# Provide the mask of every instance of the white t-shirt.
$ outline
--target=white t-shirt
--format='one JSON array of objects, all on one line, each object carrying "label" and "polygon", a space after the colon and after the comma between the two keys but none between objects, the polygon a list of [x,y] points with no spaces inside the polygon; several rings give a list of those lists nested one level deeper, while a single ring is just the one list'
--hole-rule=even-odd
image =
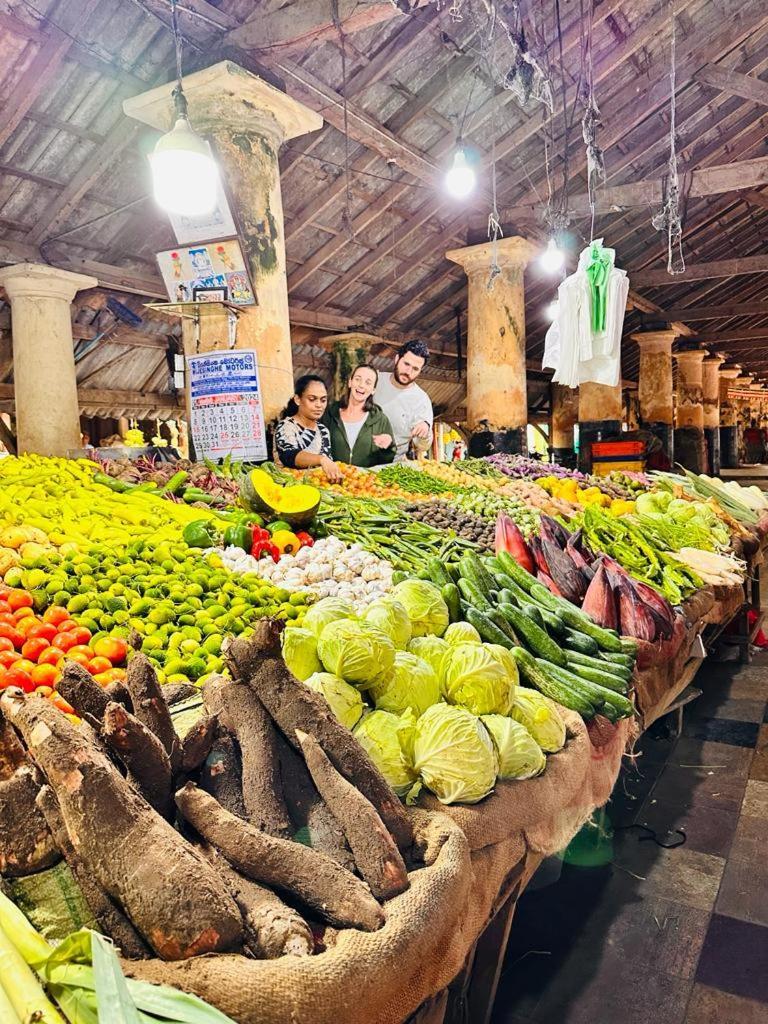
[{"label": "white t-shirt", "polygon": [[396,462],[405,458],[409,446],[411,431],[418,422],[425,421],[432,427],[433,415],[432,403],[427,394],[418,384],[414,383],[403,389],[392,384],[392,373],[380,373],[375,394],[375,401],[380,406],[392,425],[394,439],[397,447]]},{"label": "white t-shirt", "polygon": [[350,450],[350,458],[357,439],[363,426],[367,420],[368,413],[362,419],[355,422],[350,422],[343,419],[341,421],[346,434]]}]

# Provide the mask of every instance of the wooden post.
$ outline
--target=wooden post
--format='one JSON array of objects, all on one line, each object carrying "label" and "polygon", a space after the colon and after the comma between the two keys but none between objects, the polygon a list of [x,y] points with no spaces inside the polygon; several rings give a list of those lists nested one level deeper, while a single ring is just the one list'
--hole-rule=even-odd
[{"label": "wooden post", "polygon": [[638,395],[640,411],[640,422],[643,429],[652,433],[659,439],[670,462],[674,463],[673,396],[672,345],[676,337],[676,332],[672,330],[663,330],[639,333],[630,335],[640,348]]},{"label": "wooden post", "polygon": [[677,461],[685,467],[697,473],[705,472],[706,466],[706,453],[704,437],[703,378],[703,363],[706,353],[701,350],[684,350],[675,354],[678,366],[678,384],[675,429],[675,448]]}]

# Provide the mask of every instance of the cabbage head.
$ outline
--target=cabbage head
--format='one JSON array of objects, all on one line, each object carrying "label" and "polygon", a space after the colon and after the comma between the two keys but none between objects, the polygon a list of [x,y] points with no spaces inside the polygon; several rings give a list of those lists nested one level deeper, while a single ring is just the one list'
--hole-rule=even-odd
[{"label": "cabbage head", "polygon": [[503,779],[527,779],[539,774],[546,768],[546,758],[542,750],[527,730],[518,722],[506,716],[493,714],[482,716],[481,720],[491,735],[499,758],[499,777]]},{"label": "cabbage head", "polygon": [[448,608],[438,588],[427,580],[409,579],[395,585],[391,595],[404,605],[411,623],[413,637],[429,635],[442,636],[449,623],[449,613]]},{"label": "cabbage head", "polygon": [[356,618],[353,608],[348,602],[335,597],[326,597],[309,607],[304,616],[303,627],[311,631],[317,638],[328,623],[342,619],[352,619]]},{"label": "cabbage head", "polygon": [[449,649],[449,645],[444,639],[433,636],[413,637],[407,647],[407,651],[429,663],[437,675],[438,680],[442,682],[442,666],[444,657]]},{"label": "cabbage head", "polygon": [[450,647],[443,661],[442,693],[449,703],[463,707],[477,715],[496,713],[504,714],[508,712],[514,691],[514,683],[507,669],[498,658],[483,645],[464,643]]},{"label": "cabbage head", "polygon": [[411,653],[396,651],[394,658],[394,666],[391,674],[371,687],[370,695],[377,708],[399,714],[410,708],[419,716],[429,707],[441,700],[440,685],[438,678],[432,667],[424,660]]},{"label": "cabbage head", "polygon": [[453,645],[465,642],[470,643],[481,643],[482,639],[476,628],[468,622],[456,622],[449,625],[442,637],[449,643]]},{"label": "cabbage head", "polygon": [[305,680],[314,673],[323,670],[318,654],[316,637],[307,629],[300,627],[292,627],[283,631],[281,642],[283,659],[290,672],[299,680]]},{"label": "cabbage head", "polygon": [[409,708],[401,716],[384,710],[377,710],[365,715],[353,731],[355,737],[398,796],[402,797],[406,795],[417,780],[417,774],[413,767],[413,749],[417,716]]},{"label": "cabbage head", "polygon": [[479,718],[464,709],[441,703],[432,706],[417,720],[414,744],[414,768],[424,784],[443,804],[464,803],[477,803],[492,791],[498,770],[498,759],[492,739]]},{"label": "cabbage head", "polygon": [[510,650],[499,644],[485,643],[484,647],[494,655],[505,668],[512,682],[512,693],[519,682],[519,676],[517,664]]},{"label": "cabbage head", "polygon": [[324,672],[315,672],[306,681],[306,685],[324,697],[335,717],[350,730],[356,725],[363,713],[363,703],[361,695],[357,689],[337,676]]},{"label": "cabbage head", "polygon": [[513,719],[522,724],[545,752],[554,753],[560,750],[565,745],[566,735],[565,725],[554,703],[536,690],[520,687],[516,692],[509,714]]},{"label": "cabbage head", "polygon": [[391,638],[396,649],[405,650],[411,638],[411,625],[408,613],[403,605],[397,600],[391,597],[385,596],[373,602],[366,608],[363,618],[367,621],[379,627]]},{"label": "cabbage head", "polygon": [[382,630],[368,622],[345,619],[340,619],[326,624],[318,641],[318,654],[325,670],[363,689],[371,686],[388,677],[394,665],[395,648],[391,640]]}]

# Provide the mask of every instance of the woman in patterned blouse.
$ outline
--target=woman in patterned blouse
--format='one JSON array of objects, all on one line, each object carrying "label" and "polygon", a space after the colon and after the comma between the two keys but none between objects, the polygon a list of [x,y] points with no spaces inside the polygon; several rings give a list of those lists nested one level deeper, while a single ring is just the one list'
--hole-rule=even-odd
[{"label": "woman in patterned blouse", "polygon": [[343,478],[340,469],[331,457],[331,443],[328,428],[319,422],[328,404],[328,393],[323,379],[315,374],[306,374],[295,382],[295,393],[283,412],[275,433],[275,463],[291,468],[307,468],[320,467],[331,483],[341,482]]}]

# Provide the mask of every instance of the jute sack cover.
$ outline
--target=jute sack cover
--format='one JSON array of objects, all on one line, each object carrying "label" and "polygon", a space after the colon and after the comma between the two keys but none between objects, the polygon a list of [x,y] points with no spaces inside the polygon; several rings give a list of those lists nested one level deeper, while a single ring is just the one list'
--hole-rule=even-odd
[{"label": "jute sack cover", "polygon": [[177,962],[149,961],[123,961],[125,971],[133,977],[172,985],[200,996],[241,1024],[400,1024],[430,996],[446,987],[460,969],[475,938],[476,919],[468,917],[472,871],[467,840],[458,827],[444,815],[415,810],[411,811],[420,841],[425,845],[427,866],[411,873],[411,888],[386,904],[387,921],[380,930],[370,933],[350,929],[339,932],[334,946],[313,957],[258,961],[238,956],[205,956]]}]

